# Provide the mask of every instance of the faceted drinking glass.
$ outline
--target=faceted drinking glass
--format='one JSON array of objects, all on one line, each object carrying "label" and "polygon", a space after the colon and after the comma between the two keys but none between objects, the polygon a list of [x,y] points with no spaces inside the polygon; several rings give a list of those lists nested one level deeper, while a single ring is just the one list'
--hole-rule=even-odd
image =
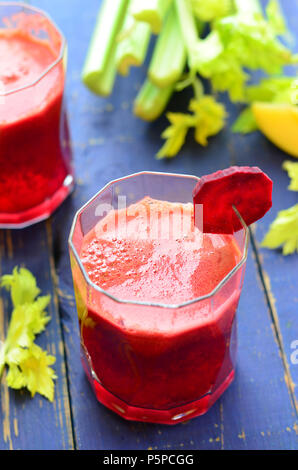
[{"label": "faceted drinking glass", "polygon": [[[119,202],[125,200],[127,207],[148,196],[163,201],[183,203],[192,203],[192,191],[199,179],[194,176],[162,173],[142,172],[110,182],[79,210],[75,216],[69,239],[71,265],[80,329],[82,363],[99,402],[128,420],[173,424],[204,414],[225,390],[234,379],[237,343],[236,311],[242,287],[246,262],[248,241],[248,230],[240,216],[243,229],[232,235],[240,253],[239,261],[211,292],[196,299],[192,298],[180,304],[173,304],[170,297],[166,304],[143,301],[129,301],[124,298],[117,298],[90,280],[80,258],[83,237],[108,213],[119,208]],[[138,325],[132,325],[131,318],[139,318]],[[150,329],[142,328],[142,319],[144,324],[151,325]]]},{"label": "faceted drinking glass", "polygon": [[[0,63],[0,164],[1,168],[0,181],[0,228],[21,228],[46,218],[60,205],[72,190],[74,183],[69,130],[64,100],[64,88],[66,69],[66,41],[62,34],[47,14],[33,7],[17,2],[0,2],[0,43],[3,52],[11,41],[19,40],[19,44],[26,42],[29,48],[34,46],[35,57],[39,48],[49,54],[49,61],[42,65],[42,72],[32,76],[32,63],[29,56],[24,57],[24,52],[17,51],[17,59],[10,62],[7,58]],[[39,51],[41,61],[45,59]]]}]

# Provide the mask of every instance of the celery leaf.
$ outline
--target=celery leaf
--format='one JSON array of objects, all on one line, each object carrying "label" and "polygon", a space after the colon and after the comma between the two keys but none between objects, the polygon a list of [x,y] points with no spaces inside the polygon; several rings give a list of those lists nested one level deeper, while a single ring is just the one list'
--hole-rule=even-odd
[{"label": "celery leaf", "polygon": [[25,387],[30,391],[33,398],[36,393],[39,393],[44,396],[50,401],[53,401],[54,395],[54,384],[53,380],[57,378],[54,371],[50,366],[55,362],[55,357],[49,354],[34,343],[27,349],[22,349],[21,353],[18,359],[18,364],[11,364],[6,378],[8,386],[15,389],[19,389]]},{"label": "celery leaf", "polygon": [[163,133],[162,137],[167,140],[157,154],[157,158],[160,159],[166,157],[173,157],[179,152],[185,141],[187,133],[190,127],[194,126],[194,119],[191,115],[187,114],[179,113],[174,113],[170,112],[166,115],[171,124]]},{"label": "celery leaf", "polygon": [[2,276],[0,283],[1,286],[4,287],[11,292],[11,296],[14,307],[26,303],[32,303],[40,291],[36,284],[36,280],[30,271],[25,268],[19,268],[15,267],[12,274]]},{"label": "celery leaf", "polygon": [[283,169],[287,171],[290,178],[291,179],[290,184],[287,188],[294,191],[298,191],[298,162],[286,161],[283,164]]},{"label": "celery leaf", "polygon": [[269,230],[262,242],[261,246],[266,248],[273,249],[280,247],[282,247],[283,253],[285,255],[293,254],[294,252],[298,252],[298,204],[297,204],[287,209],[279,212],[276,218],[270,226]]},{"label": "celery leaf", "polygon": [[215,19],[226,15],[230,13],[233,9],[233,4],[232,0],[208,0],[210,1],[202,0],[189,0],[195,15],[201,20],[205,22],[209,22]]},{"label": "celery leaf", "polygon": [[57,378],[54,372],[49,366],[55,362],[55,358],[49,355],[34,343],[35,337],[44,330],[50,318],[45,311],[50,301],[50,296],[39,296],[40,290],[37,286],[35,278],[31,272],[24,268],[18,269],[16,266],[11,274],[2,276],[0,280],[0,285],[10,291],[13,306],[13,310],[11,316],[5,341],[1,344],[0,353],[0,377],[5,366],[9,369],[6,378],[8,386],[17,389],[25,387],[30,391],[32,396],[37,392],[49,399],[53,402],[54,390],[54,384],[53,379]]},{"label": "celery leaf", "polygon": [[190,101],[189,110],[193,112],[195,120],[195,138],[197,142],[203,146],[206,146],[208,143],[208,138],[215,135],[220,132],[223,128],[225,124],[226,112],[224,107],[221,103],[217,103],[213,96],[205,95],[199,99],[193,99]]},{"label": "celery leaf", "polygon": [[284,35],[287,31],[287,27],[279,2],[276,0],[270,0],[267,5],[266,10],[268,21],[271,27],[276,34],[280,35]]},{"label": "celery leaf", "polygon": [[246,97],[246,101],[251,103],[256,101],[265,102],[271,102],[287,104],[291,104],[292,100],[293,90],[297,80],[293,77],[285,76],[279,76],[277,77],[271,77],[263,79],[257,84],[246,87],[245,93]]},{"label": "celery leaf", "polygon": [[232,132],[237,133],[245,134],[250,133],[257,130],[258,128],[255,118],[252,111],[251,107],[248,107],[242,111],[232,126]]},{"label": "celery leaf", "polygon": [[226,112],[224,106],[221,104],[216,102],[213,96],[209,95],[204,95],[200,97],[192,99],[189,104],[189,114],[168,112],[167,117],[171,124],[163,133],[162,137],[167,140],[163,146],[157,154],[157,158],[172,157],[176,155],[180,150],[185,141],[187,133],[190,128],[194,128],[194,133],[195,139],[200,145],[205,146],[207,145],[209,137],[217,134],[225,125]]},{"label": "celery leaf", "polygon": [[214,21],[209,35],[204,39],[199,41],[196,57],[193,65],[202,76],[210,80],[215,91],[228,91],[231,101],[245,101],[245,86],[249,77],[248,71],[261,70],[270,75],[283,73],[284,66],[297,63],[297,57],[279,40],[277,30],[281,30],[281,18],[277,12],[277,4],[273,3],[269,9],[270,19],[266,18],[258,6],[258,2],[241,2],[237,1],[238,8],[235,14],[225,16]]}]

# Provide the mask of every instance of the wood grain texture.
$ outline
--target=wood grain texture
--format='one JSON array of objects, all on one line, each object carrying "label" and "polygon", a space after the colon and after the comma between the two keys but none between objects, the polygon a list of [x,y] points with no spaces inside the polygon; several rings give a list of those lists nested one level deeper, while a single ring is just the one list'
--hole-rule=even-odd
[{"label": "wood grain texture", "polygon": [[[9,392],[2,384],[1,406],[2,432],[0,436],[0,448],[60,448],[101,449],[298,449],[297,428],[296,389],[298,366],[290,362],[290,344],[293,339],[298,339],[297,310],[297,257],[283,258],[279,252],[270,252],[259,248],[259,243],[277,211],[295,203],[295,195],[286,190],[288,178],[281,169],[281,163],[287,156],[273,147],[258,133],[245,137],[234,136],[227,129],[211,141],[206,149],[199,147],[190,135],[182,152],[177,158],[167,161],[158,161],[153,157],[161,145],[160,135],[166,124],[164,117],[149,125],[133,117],[131,110],[133,99],[145,76],[145,69],[135,70],[128,79],[118,78],[113,96],[107,99],[93,96],[81,83],[80,76],[100,0],[90,0],[85,8],[80,0],[36,0],[34,4],[48,11],[66,35],[69,47],[69,61],[66,94],[73,144],[77,184],[74,192],[49,221],[18,233],[0,232],[2,252],[1,269],[3,273],[15,264],[24,263],[37,274],[43,291],[53,293],[51,312],[53,318],[47,333],[41,340],[52,351],[56,351],[58,376],[55,405],[32,400],[22,394]],[[236,380],[206,415],[173,427],[127,422],[97,403],[81,367],[79,351],[79,334],[67,245],[68,234],[75,211],[109,180],[142,170],[165,171],[201,175],[226,167],[232,164],[258,165],[266,171],[275,181],[273,210],[257,225],[249,252],[246,275],[238,313],[239,350]],[[298,4],[289,0],[284,0],[292,30],[297,22]],[[184,109],[189,96],[186,92],[174,97],[169,106],[171,110]],[[8,307],[5,299],[0,304],[0,333],[2,337],[7,320]],[[230,123],[235,118],[235,110],[230,107]]]},{"label": "wood grain texture", "polygon": [[[251,248],[244,288],[239,308],[239,355],[237,379],[219,402],[205,416],[173,428],[135,423],[127,423],[97,403],[78,363],[79,348],[75,309],[70,304],[71,283],[65,268],[69,269],[68,255],[65,251],[67,233],[59,240],[62,247],[58,268],[62,297],[62,316],[67,329],[66,340],[69,356],[69,367],[74,423],[78,448],[104,449],[163,448],[214,448],[219,449],[244,448],[295,448],[297,441],[295,430],[295,414],[284,377],[284,368],[276,341],[271,318],[254,253]],[[92,4],[83,14],[83,23],[89,26],[87,35],[85,29],[79,40],[69,34],[69,74],[68,101],[71,119],[78,184],[73,198],[66,209],[61,208],[54,217],[55,225],[59,227],[62,220],[70,227],[71,221],[70,208],[78,207],[110,180],[131,173],[145,169],[150,170],[202,174],[237,163],[238,155],[233,138],[227,130],[210,142],[208,149],[202,149],[189,138],[180,156],[171,161],[156,161],[154,155],[161,144],[159,136],[166,123],[164,117],[152,124],[143,123],[134,117],[131,112],[133,98],[144,77],[144,70],[135,70],[129,79],[118,79],[113,95],[105,100],[90,94],[78,80],[88,44],[98,6]],[[169,108],[174,109],[182,108],[189,96],[185,93],[171,101]],[[71,25],[65,24],[66,36],[68,25],[72,29],[80,26],[73,17]],[[252,155],[247,155],[246,164],[253,164]],[[251,152],[255,158],[256,143]],[[268,389],[272,390],[268,400]]]}]

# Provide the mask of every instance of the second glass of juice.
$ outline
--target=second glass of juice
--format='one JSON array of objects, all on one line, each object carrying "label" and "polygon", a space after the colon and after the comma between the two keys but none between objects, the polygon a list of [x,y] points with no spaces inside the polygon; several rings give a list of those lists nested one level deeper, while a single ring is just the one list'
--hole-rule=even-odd
[{"label": "second glass of juice", "polygon": [[20,228],[30,225],[48,217],[64,200],[72,190],[74,181],[73,174],[71,149],[68,123],[64,100],[64,89],[66,69],[66,41],[62,34],[46,13],[33,7],[17,2],[0,2],[0,164],[1,168],[0,181],[0,228]]},{"label": "second glass of juice", "polygon": [[192,191],[198,181],[197,177],[177,174],[143,172],[111,182],[90,200],[76,215],[69,240],[72,271],[80,328],[82,359],[83,365],[98,400],[107,407],[128,420],[173,424],[204,414],[225,390],[234,379],[237,343],[236,311],[242,287],[247,253],[248,231],[243,222],[243,229],[232,235],[206,234],[194,223]]}]

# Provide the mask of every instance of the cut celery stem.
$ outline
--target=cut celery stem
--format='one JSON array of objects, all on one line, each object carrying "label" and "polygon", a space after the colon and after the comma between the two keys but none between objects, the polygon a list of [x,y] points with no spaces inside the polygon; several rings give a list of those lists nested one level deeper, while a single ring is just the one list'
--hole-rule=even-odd
[{"label": "cut celery stem", "polygon": [[174,90],[174,86],[170,86],[165,88],[161,88],[157,87],[153,84],[147,79],[140,90],[134,102],[134,114],[138,117],[146,121],[152,121],[158,118],[162,114],[165,109]]},{"label": "cut celery stem", "polygon": [[196,52],[196,47],[199,43],[200,39],[198,33],[198,26],[194,15],[191,6],[190,2],[183,0],[175,0],[175,4],[180,26],[180,30],[182,35],[183,41],[187,51],[188,60],[188,64],[191,70],[194,67],[196,60],[195,56]]},{"label": "cut celery stem", "polygon": [[133,0],[131,7],[131,12],[135,19],[139,21],[143,21],[149,24],[153,33],[158,35],[161,30],[164,17],[171,4],[173,0]]},{"label": "cut celery stem", "polygon": [[[127,12],[126,18],[121,32],[119,42],[117,47],[116,60],[118,72],[124,76],[128,75],[131,66],[141,66],[143,63],[146,56],[151,34],[151,30],[148,23],[136,21],[131,15],[130,12]],[[122,40],[121,36],[122,33],[124,36]]]},{"label": "cut celery stem", "polygon": [[116,79],[117,75],[116,56],[116,44],[113,44],[112,48],[109,55],[109,59],[103,72],[97,79],[93,87],[93,91],[97,94],[104,97],[111,95]]},{"label": "cut celery stem", "polygon": [[110,92],[115,76],[114,69],[116,70],[115,57],[115,51],[113,51],[113,45],[117,35],[121,27],[127,6],[129,0],[103,0],[102,6],[98,15],[96,25],[92,37],[83,70],[82,75],[82,79],[85,85],[92,91],[101,95],[103,90],[105,95]]},{"label": "cut celery stem", "polygon": [[186,65],[187,56],[175,7],[176,6],[172,5],[167,15],[161,32],[157,39],[148,71],[148,75],[152,83],[161,88],[167,87],[178,81],[182,74]]}]

